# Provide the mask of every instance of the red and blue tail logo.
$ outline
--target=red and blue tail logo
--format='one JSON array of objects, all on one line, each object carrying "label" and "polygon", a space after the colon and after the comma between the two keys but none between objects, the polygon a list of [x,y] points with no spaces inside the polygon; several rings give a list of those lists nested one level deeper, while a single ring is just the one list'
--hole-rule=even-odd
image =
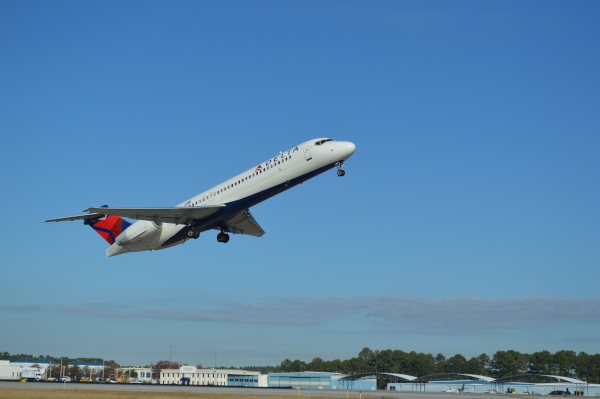
[{"label": "red and blue tail logo", "polygon": [[[84,224],[89,225],[105,239],[108,243],[112,245],[115,241],[115,240],[122,232],[128,228],[132,224],[117,216],[108,215],[104,215],[97,218],[93,219],[84,220]],[[103,207],[107,207],[105,204]]]}]

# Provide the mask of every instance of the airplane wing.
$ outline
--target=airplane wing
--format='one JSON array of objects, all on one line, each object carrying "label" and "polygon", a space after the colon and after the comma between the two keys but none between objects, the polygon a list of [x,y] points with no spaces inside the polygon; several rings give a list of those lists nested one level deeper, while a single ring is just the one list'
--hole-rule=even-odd
[{"label": "airplane wing", "polygon": [[[165,208],[108,208],[110,207],[90,208],[83,211],[99,215],[111,215],[141,220],[153,221],[157,223],[162,223],[185,224],[195,219],[203,219],[215,213],[226,205],[222,204],[217,205],[205,206],[175,207]],[[62,219],[50,220],[53,221],[62,221]],[[72,220],[68,218],[63,218],[66,220]]]},{"label": "airplane wing", "polygon": [[233,217],[224,223],[229,231],[234,234],[242,234],[254,236],[259,237],[265,234],[265,232],[256,221],[253,217],[248,209],[237,214]]},{"label": "airplane wing", "polygon": [[81,220],[90,219],[94,219],[98,217],[101,217],[105,214],[92,213],[88,214],[74,216],[55,219],[50,219],[43,222],[53,222],[68,221]]}]

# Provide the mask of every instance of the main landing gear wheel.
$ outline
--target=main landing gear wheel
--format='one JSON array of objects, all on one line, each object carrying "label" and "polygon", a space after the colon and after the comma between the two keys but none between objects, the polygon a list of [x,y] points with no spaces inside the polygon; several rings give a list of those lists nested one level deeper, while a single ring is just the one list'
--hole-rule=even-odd
[{"label": "main landing gear wheel", "polygon": [[199,238],[200,232],[195,231],[192,229],[190,229],[187,233],[188,238],[192,238],[195,239]]},{"label": "main landing gear wheel", "polygon": [[338,169],[337,174],[340,178],[341,177],[345,175],[345,171],[341,168],[345,165],[344,164],[343,162],[338,162],[337,165]]},{"label": "main landing gear wheel", "polygon": [[217,241],[219,242],[226,243],[228,242],[230,237],[229,236],[228,234],[222,232],[217,235]]}]

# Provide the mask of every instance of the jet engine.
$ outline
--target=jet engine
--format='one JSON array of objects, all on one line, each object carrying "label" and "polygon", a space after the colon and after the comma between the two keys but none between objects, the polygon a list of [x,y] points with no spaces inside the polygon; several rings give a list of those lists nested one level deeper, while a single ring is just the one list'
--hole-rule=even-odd
[{"label": "jet engine", "polygon": [[124,231],[117,237],[115,241],[118,245],[123,247],[155,234],[163,227],[161,226],[149,221],[141,221],[133,224]]}]

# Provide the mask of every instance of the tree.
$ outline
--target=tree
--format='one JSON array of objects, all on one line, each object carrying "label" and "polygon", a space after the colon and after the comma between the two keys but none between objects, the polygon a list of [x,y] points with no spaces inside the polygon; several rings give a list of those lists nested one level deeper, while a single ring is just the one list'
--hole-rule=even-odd
[{"label": "tree", "polygon": [[529,372],[536,374],[554,374],[555,372],[553,365],[554,363],[554,357],[549,351],[545,350],[540,352],[535,352],[529,356]]},{"label": "tree", "polygon": [[342,368],[342,363],[340,359],[335,359],[327,363],[327,371],[334,372],[341,372]]},{"label": "tree", "polygon": [[81,371],[82,373],[82,379],[88,379],[88,376],[91,380],[90,371],[90,369],[87,365],[83,367]]},{"label": "tree", "polygon": [[360,359],[364,360],[368,362],[373,356],[374,352],[367,347],[365,347],[359,352],[358,357]]},{"label": "tree", "polygon": [[166,369],[178,369],[182,366],[177,362],[172,362],[164,360],[165,361],[160,361],[156,363],[152,366],[152,378],[156,380],[160,380],[160,376],[161,370]]},{"label": "tree", "polygon": [[487,354],[483,353],[477,357],[477,359],[480,365],[481,375],[489,375],[489,369],[491,361],[490,357]]},{"label": "tree", "polygon": [[282,371],[283,372],[291,372],[292,368],[292,364],[291,360],[287,359],[281,362],[280,367],[280,368]]},{"label": "tree", "polygon": [[75,364],[73,365],[68,367],[68,371],[67,374],[74,380],[80,380],[82,376],[82,371],[79,365]]},{"label": "tree", "polygon": [[449,373],[466,373],[466,364],[467,362],[463,355],[457,354],[450,358],[446,362],[446,366],[445,371]]},{"label": "tree", "polygon": [[482,375],[485,371],[481,366],[481,364],[477,358],[474,357],[465,363],[465,373],[470,374]]},{"label": "tree", "polygon": [[388,349],[379,352],[378,361],[377,367],[379,372],[395,372],[396,368],[394,362],[393,352]]},{"label": "tree", "polygon": [[291,365],[291,371],[294,372],[301,372],[306,370],[306,363],[297,359],[293,361]]},{"label": "tree", "polygon": [[521,374],[527,370],[528,360],[528,356],[513,350],[507,351],[499,351],[492,357],[491,366],[497,378]]},{"label": "tree", "polygon": [[408,370],[409,365],[408,358],[408,354],[401,350],[394,350],[392,353],[392,357],[393,367],[391,371],[397,373],[403,373],[407,374],[406,370]]},{"label": "tree", "polygon": [[118,364],[112,364],[110,365],[105,367],[104,372],[105,379],[110,380],[116,380],[117,376],[116,377],[117,371],[120,367]]},{"label": "tree", "polygon": [[324,363],[322,359],[318,357],[315,357],[311,362],[306,365],[306,369],[310,371],[325,371],[324,368]]},{"label": "tree", "polygon": [[575,368],[576,364],[577,357],[574,351],[561,350],[555,353],[554,358],[554,365],[556,369],[561,376],[571,377]]},{"label": "tree", "polygon": [[419,377],[424,375],[433,374],[435,367],[435,360],[432,354],[417,353],[412,350],[407,356],[407,367],[403,373]]},{"label": "tree", "polygon": [[60,377],[60,364],[52,363],[54,364],[49,365],[46,372],[48,377],[51,378],[56,378]]},{"label": "tree", "polygon": [[600,354],[595,354],[591,356],[590,357],[590,369],[588,377],[588,382],[591,383],[600,383]]},{"label": "tree", "polygon": [[435,366],[435,373],[444,373],[446,369],[446,359],[444,355],[440,353],[438,353],[435,358],[434,360]]},{"label": "tree", "polygon": [[578,378],[584,381],[588,381],[588,379],[591,373],[592,367],[591,360],[591,356],[584,352],[580,352],[577,357],[575,368],[576,373]]}]

